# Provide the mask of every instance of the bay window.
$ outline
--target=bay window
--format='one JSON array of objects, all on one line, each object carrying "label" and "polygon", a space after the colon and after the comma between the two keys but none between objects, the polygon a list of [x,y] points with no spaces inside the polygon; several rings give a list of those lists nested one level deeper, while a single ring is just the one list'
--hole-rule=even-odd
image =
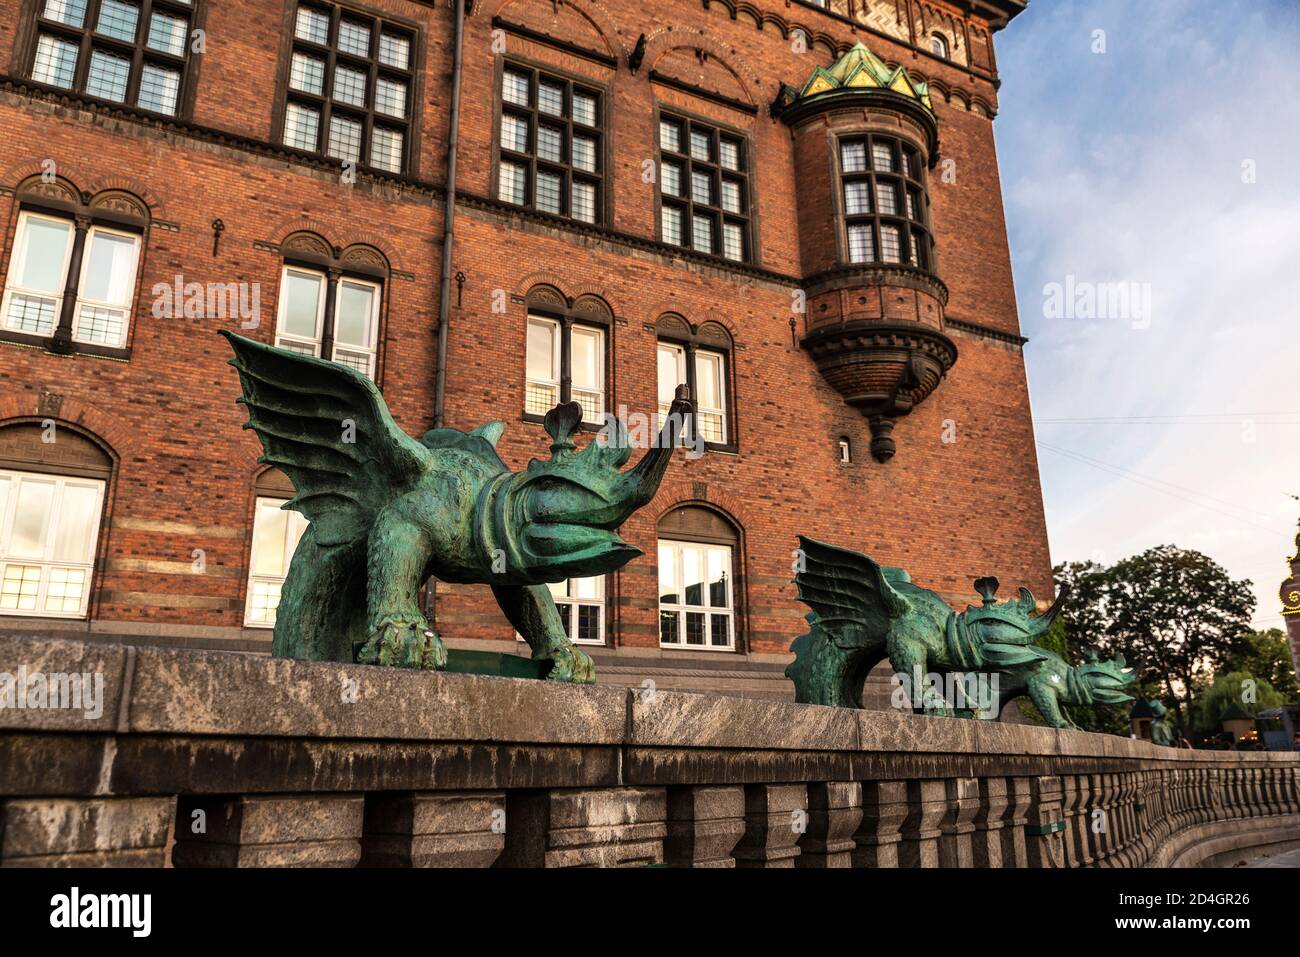
[{"label": "bay window", "polygon": [[74,618],[86,616],[106,483],[99,480],[4,469],[0,471],[0,614]]},{"label": "bay window", "polygon": [[932,240],[928,224],[928,202],[921,152],[895,137],[869,134],[864,136],[842,138],[839,143],[840,182],[847,258],[850,263],[898,263],[934,272]]}]

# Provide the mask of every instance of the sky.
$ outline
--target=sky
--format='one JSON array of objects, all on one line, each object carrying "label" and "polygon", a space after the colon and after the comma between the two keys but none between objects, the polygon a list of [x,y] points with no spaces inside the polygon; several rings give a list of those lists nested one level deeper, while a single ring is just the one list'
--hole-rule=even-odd
[{"label": "sky", "polygon": [[1107,564],[1162,543],[1197,549],[1256,586],[1255,627],[1284,627],[1277,593],[1294,550],[1300,491],[1300,58],[1300,3],[1295,0],[1035,0],[995,39],[1002,85],[995,128],[1030,388],[1053,562],[1091,560]]}]

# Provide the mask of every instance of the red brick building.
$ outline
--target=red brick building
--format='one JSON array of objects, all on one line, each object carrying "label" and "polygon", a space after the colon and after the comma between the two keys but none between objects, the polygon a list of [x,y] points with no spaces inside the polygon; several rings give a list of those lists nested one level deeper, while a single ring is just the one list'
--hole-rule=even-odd
[{"label": "red brick building", "polygon": [[[1025,0],[681,0],[653,5],[612,0],[500,0],[467,4],[410,0],[19,0],[0,23],[0,274],[0,628],[266,651],[283,568],[302,522],[275,507],[288,495],[285,477],[256,465],[221,327],[344,362],[373,377],[407,432],[503,420],[502,456],[515,468],[547,449],[538,414],[562,398],[580,401],[595,423],[608,411],[653,416],[678,380],[693,385],[703,457],[676,456],[661,494],[623,530],[647,554],[606,578],[556,588],[574,636],[590,643],[604,681],[789,694],[780,673],[805,614],[789,581],[796,533],[857,547],[964,604],[975,577],[991,573],[1049,600],[1052,583],[993,133],[998,83],[992,35],[1025,7]],[[485,589],[437,585],[427,607],[450,646],[515,649],[514,637]]]}]

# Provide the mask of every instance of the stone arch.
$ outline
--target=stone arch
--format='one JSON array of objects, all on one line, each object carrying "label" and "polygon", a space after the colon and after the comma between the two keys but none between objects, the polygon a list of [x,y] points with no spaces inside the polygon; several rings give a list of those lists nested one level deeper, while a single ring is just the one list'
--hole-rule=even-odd
[{"label": "stone arch", "polygon": [[[41,418],[26,416],[0,421],[0,466],[29,467],[33,470],[52,474],[90,476],[108,481],[117,467],[119,456],[101,437],[77,424],[49,416]],[[43,438],[50,423],[54,426],[56,441],[47,443]]]},{"label": "stone arch", "polygon": [[30,175],[21,180],[15,188],[15,197],[20,200],[27,198],[50,201],[60,204],[78,207],[82,206],[86,198],[73,182],[61,173],[47,179],[39,172]]},{"label": "stone arch", "polygon": [[367,243],[353,243],[343,249],[338,258],[340,263],[345,269],[351,266],[363,271],[380,272],[386,276],[391,273],[391,266],[388,257],[379,249]]},{"label": "stone arch", "polygon": [[293,255],[311,259],[330,261],[335,258],[335,249],[320,233],[310,230],[299,230],[287,235],[280,244],[280,251],[282,255]]},{"label": "stone arch", "polygon": [[67,427],[95,442],[116,461],[131,455],[136,450],[135,431],[130,423],[117,416],[111,416],[78,399],[43,390],[38,392],[21,392],[0,398],[0,427],[19,422],[40,422],[51,420],[59,427]]},{"label": "stone arch", "polygon": [[746,65],[743,52],[734,47],[727,45],[708,31],[695,27],[674,28],[670,25],[647,36],[645,60],[650,69],[664,55],[672,50],[680,48],[694,49],[705,53],[717,60],[721,66],[734,76],[744,96],[744,101],[752,105],[757,102],[754,91],[764,88],[761,79]]},{"label": "stone arch", "polygon": [[[613,16],[602,0],[554,0],[554,9],[557,14],[560,7],[565,7],[571,10],[589,25],[592,31],[604,44],[606,53],[621,60],[626,56],[627,48],[624,44]],[[502,16],[508,8],[514,7],[521,11],[530,5],[551,5],[551,0],[502,0],[494,12],[493,17]],[[526,15],[520,24],[531,26]],[[564,39],[573,39],[570,35]],[[553,20],[558,18],[553,15]]]}]

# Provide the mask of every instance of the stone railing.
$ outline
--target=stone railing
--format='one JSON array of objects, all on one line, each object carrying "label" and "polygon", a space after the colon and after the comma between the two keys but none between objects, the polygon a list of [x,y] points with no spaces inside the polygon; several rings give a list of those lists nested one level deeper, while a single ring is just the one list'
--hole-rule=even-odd
[{"label": "stone railing", "polygon": [[[1300,755],[1175,751],[1128,739],[1031,727],[660,691],[562,686],[539,682],[271,660],[247,655],[0,637],[0,863],[7,865],[262,865],[535,866],[622,865],[868,867],[1213,865],[1300,845]],[[101,676],[103,696],[76,709],[41,707],[41,684],[66,692],[73,675]]]}]

